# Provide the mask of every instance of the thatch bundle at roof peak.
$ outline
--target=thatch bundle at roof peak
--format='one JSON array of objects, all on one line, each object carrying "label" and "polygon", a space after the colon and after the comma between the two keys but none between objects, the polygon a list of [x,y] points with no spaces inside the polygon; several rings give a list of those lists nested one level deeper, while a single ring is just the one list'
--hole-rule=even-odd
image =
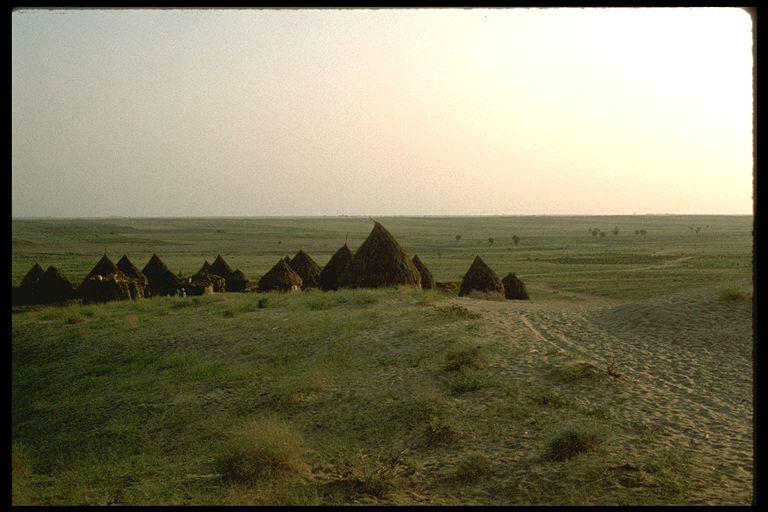
[{"label": "thatch bundle at roof peak", "polygon": [[494,271],[484,262],[480,256],[476,257],[463,279],[461,285],[459,292],[459,296],[464,296],[468,295],[473,291],[487,293],[495,293],[504,294],[504,288],[500,280]]},{"label": "thatch bundle at roof peak", "polygon": [[349,265],[339,278],[339,287],[360,288],[370,288],[405,285],[421,288],[421,278],[418,270],[414,265],[410,258],[393,237],[379,222],[374,221],[374,227],[365,241],[358,249]]},{"label": "thatch bundle at roof peak", "polygon": [[339,286],[339,277],[352,261],[353,255],[346,243],[341,248],[337,250],[319,274],[318,281],[320,288],[325,291],[337,290]]},{"label": "thatch bundle at roof peak", "polygon": [[303,289],[316,288],[319,284],[319,275],[321,270],[319,266],[307,253],[300,249],[288,265],[302,278],[303,285]]}]

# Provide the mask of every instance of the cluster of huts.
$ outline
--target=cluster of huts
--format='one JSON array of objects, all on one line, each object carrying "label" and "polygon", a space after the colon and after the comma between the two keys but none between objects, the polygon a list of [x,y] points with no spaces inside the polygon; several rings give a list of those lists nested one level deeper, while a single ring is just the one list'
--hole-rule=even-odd
[{"label": "cluster of huts", "polygon": [[[211,265],[206,260],[198,272],[187,278],[182,278],[172,272],[155,253],[141,271],[124,255],[115,265],[105,253],[77,288],[52,265],[45,271],[36,263],[25,276],[20,286],[13,288],[13,303],[18,304],[40,304],[79,299],[84,303],[101,302],[173,295],[199,295],[222,292],[267,291],[296,291],[314,289],[329,291],[341,288],[372,288],[392,286],[411,286],[424,289],[437,288],[431,273],[417,255],[410,258],[390,233],[376,221],[373,229],[363,244],[353,254],[345,243],[322,269],[308,254],[301,250],[292,258],[286,257],[280,260],[253,285],[242,271],[232,269],[219,254]],[[502,279],[477,255],[462,281],[458,294],[463,297],[474,292],[503,294],[507,299],[529,299],[524,285],[512,272]]]}]

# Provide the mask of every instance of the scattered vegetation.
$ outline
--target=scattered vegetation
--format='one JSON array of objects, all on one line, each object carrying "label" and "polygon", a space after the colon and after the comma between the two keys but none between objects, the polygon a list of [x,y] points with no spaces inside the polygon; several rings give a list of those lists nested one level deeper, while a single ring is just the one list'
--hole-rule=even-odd
[{"label": "scattered vegetation", "polygon": [[545,458],[549,460],[558,461],[564,461],[572,458],[580,454],[596,450],[602,443],[604,439],[604,433],[597,429],[593,428],[583,428],[579,429],[567,429],[560,432],[548,442]]}]

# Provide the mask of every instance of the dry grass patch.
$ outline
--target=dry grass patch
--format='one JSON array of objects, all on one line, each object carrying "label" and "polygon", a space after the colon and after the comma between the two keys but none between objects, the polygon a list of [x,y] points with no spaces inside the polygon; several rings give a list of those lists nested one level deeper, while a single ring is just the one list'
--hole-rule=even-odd
[{"label": "dry grass patch", "polygon": [[302,454],[304,450],[303,436],[292,425],[273,418],[253,420],[238,429],[230,436],[230,452],[226,454],[221,462],[224,481],[242,484],[252,484],[286,472],[300,472],[303,468]]}]

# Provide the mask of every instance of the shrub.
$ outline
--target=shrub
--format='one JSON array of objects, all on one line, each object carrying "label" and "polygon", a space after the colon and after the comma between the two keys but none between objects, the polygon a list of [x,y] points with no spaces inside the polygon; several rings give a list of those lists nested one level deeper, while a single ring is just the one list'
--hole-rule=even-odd
[{"label": "shrub", "polygon": [[463,460],[458,464],[454,477],[458,481],[464,483],[471,483],[476,481],[480,478],[490,473],[490,461],[487,456],[480,454],[472,454],[467,459]]},{"label": "shrub", "polygon": [[597,430],[583,430],[569,429],[563,431],[553,438],[548,444],[548,448],[545,458],[556,461],[562,461],[570,459],[580,454],[596,450],[602,440],[602,436]]},{"label": "shrub", "polygon": [[462,369],[448,380],[446,384],[449,391],[452,395],[458,395],[479,389],[484,386],[484,380],[478,374],[473,371],[469,371]]}]

